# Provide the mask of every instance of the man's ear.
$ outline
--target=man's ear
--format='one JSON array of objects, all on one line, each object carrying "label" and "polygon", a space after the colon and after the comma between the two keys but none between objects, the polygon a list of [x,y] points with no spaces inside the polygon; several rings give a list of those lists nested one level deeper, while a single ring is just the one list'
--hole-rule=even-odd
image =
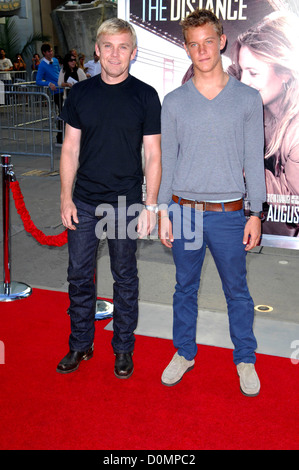
[{"label": "man's ear", "polygon": [[137,45],[133,50],[131,56],[131,61],[134,60],[135,56],[136,58],[137,49]]},{"label": "man's ear", "polygon": [[222,34],[220,38],[220,50],[222,51],[225,47],[227,39],[226,35]]}]

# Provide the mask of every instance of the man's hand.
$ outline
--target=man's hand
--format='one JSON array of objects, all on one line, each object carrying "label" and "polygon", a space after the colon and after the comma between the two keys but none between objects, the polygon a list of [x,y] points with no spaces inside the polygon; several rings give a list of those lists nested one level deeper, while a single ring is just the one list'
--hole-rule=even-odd
[{"label": "man's hand", "polygon": [[49,87],[52,91],[56,91],[57,88],[56,88],[55,84],[51,83],[49,83]]},{"label": "man's hand", "polygon": [[77,210],[75,205],[72,200],[68,201],[62,201],[61,204],[61,217],[63,225],[67,228],[71,230],[76,230],[76,228],[74,224],[73,226],[73,222],[78,224],[79,222],[77,215]]},{"label": "man's hand", "polygon": [[143,209],[139,217],[138,221],[137,230],[139,237],[139,238],[143,238],[150,234],[155,227],[156,225],[156,215],[154,212]]},{"label": "man's hand", "polygon": [[244,232],[243,243],[245,245],[245,250],[248,251],[255,247],[259,244],[261,235],[261,221],[259,217],[253,216],[251,216],[249,220],[247,222],[245,226]]},{"label": "man's hand", "polygon": [[172,243],[174,240],[172,229],[172,224],[169,218],[166,210],[164,210],[159,212],[158,227],[158,233],[162,244],[168,248],[172,248]]},{"label": "man's hand", "polygon": [[68,124],[66,124],[65,132],[65,136],[62,148],[60,160],[61,197],[60,195],[61,207],[61,217],[63,225],[70,230],[74,230],[77,228],[72,223],[79,223],[76,207],[72,199],[72,190],[78,166],[79,158],[81,134],[81,130],[72,127]]}]

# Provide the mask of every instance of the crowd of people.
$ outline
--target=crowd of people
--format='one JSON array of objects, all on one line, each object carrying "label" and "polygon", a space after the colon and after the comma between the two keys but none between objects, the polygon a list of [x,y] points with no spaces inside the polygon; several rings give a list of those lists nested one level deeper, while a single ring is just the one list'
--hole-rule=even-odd
[{"label": "crowd of people", "polygon": [[[25,72],[27,69],[27,65],[24,59],[21,54],[22,53],[17,53],[12,60],[6,56],[6,52],[2,47],[0,50],[0,72],[7,72],[7,75],[9,75],[9,80],[12,78],[8,72]],[[40,62],[40,57],[37,53],[33,55],[32,62],[32,67],[31,65],[32,70],[37,70]]]},{"label": "crowd of people", "polygon": [[79,55],[75,49],[70,50],[63,58],[60,56],[55,56],[51,44],[47,43],[42,45],[41,50],[43,57],[41,61],[38,54],[33,55],[32,63],[32,69],[37,71],[36,80],[37,85],[44,86],[49,86],[53,93],[62,93],[61,88],[64,88],[63,94],[64,100],[66,97],[69,90],[74,84],[78,82],[94,76],[101,73],[101,69],[99,59],[95,52],[92,60],[85,62],[85,54],[81,53]]},{"label": "crowd of people", "polygon": [[[101,70],[99,59],[95,52],[91,60],[86,61],[86,55],[83,53],[77,53],[76,49],[72,49],[63,57],[56,55],[55,57],[59,64],[60,69],[68,69],[68,58],[72,55],[75,59],[74,67],[78,70],[83,71],[87,79],[97,74],[100,74]],[[26,62],[20,53],[17,53],[13,59],[7,57],[6,52],[3,48],[0,48],[0,72],[2,72],[2,78],[6,80],[11,80],[10,72],[23,72],[29,69],[28,68]],[[31,70],[37,73],[41,63],[45,58],[43,44],[42,49],[42,58],[36,51],[31,60]],[[51,45],[47,44],[51,50],[52,49]],[[81,77],[83,72],[79,72]],[[9,79],[5,76],[9,74]],[[4,78],[4,72],[6,73]]]}]

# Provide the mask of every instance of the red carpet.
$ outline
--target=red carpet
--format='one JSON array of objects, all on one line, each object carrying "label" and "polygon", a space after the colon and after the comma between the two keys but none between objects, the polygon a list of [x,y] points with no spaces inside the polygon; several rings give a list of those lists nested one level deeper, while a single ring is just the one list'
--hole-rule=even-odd
[{"label": "red carpet", "polygon": [[67,314],[68,300],[67,294],[34,289],[33,294],[27,299],[0,305],[0,340],[5,344],[5,364],[0,364],[0,423],[0,450],[7,450],[82,450],[187,450],[253,449],[276,450],[299,449],[299,365],[293,365],[289,359],[258,355],[257,370],[261,379],[262,387],[260,395],[255,398],[244,397],[239,390],[239,382],[232,360],[232,351],[214,347],[200,346],[194,370],[188,373],[180,384],[172,388],[164,387],[160,381],[161,374],[174,352],[171,341],[137,336],[134,358],[135,368],[133,376],[127,380],[119,380],[113,375],[114,358],[110,344],[112,333],[103,329],[110,320],[96,322],[95,355],[90,361],[81,363],[78,372],[66,375],[56,374],[56,365],[68,351],[69,318]]}]

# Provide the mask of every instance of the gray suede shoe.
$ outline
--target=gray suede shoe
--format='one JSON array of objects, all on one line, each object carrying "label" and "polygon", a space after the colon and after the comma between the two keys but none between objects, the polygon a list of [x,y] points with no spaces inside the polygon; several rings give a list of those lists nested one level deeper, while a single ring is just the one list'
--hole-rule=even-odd
[{"label": "gray suede shoe", "polygon": [[242,393],[246,396],[254,397],[258,395],[260,391],[260,382],[257,373],[256,373],[254,364],[250,363],[246,363],[242,362],[237,365],[237,371],[240,378],[240,388]]},{"label": "gray suede shoe", "polygon": [[193,369],[195,363],[194,359],[190,361],[186,360],[183,356],[181,356],[176,352],[173,357],[171,361],[164,371],[161,380],[163,385],[169,386],[173,386],[181,381],[184,374],[189,371]]}]

